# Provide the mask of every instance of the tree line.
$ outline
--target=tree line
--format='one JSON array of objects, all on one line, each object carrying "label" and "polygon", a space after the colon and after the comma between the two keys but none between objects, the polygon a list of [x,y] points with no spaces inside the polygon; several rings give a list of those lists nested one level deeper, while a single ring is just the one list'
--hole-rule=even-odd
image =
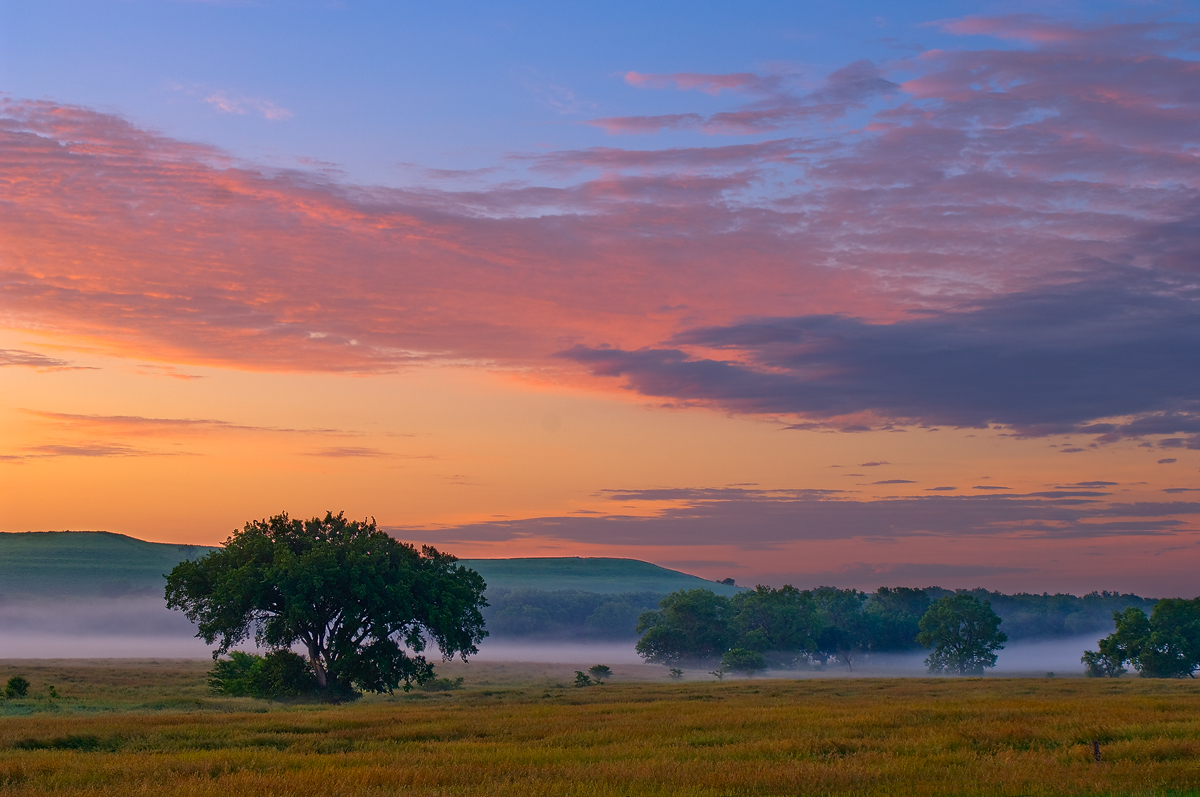
[{"label": "tree line", "polygon": [[807,591],[788,586],[778,589],[762,586],[728,597],[704,589],[682,590],[664,597],[658,608],[639,617],[637,651],[646,661],[671,666],[721,664],[715,675],[726,669],[747,672],[768,668],[823,667],[836,660],[852,671],[860,656],[869,652],[897,652],[922,647],[932,649],[926,662],[932,672],[976,673],[995,664],[997,651],[1008,638],[999,628],[1001,620],[988,603],[968,594],[949,594],[932,601],[926,590],[909,588],[881,588],[873,593],[827,587]]},{"label": "tree line", "polygon": [[[486,595],[490,605],[482,611],[489,633],[497,637],[591,640],[637,639],[637,621],[645,611],[657,610],[664,593],[640,592],[613,594],[576,590],[507,589],[489,588]],[[928,587],[921,590],[929,601],[956,594],[968,594],[982,601],[987,601],[1002,619],[1002,629],[1011,641],[1106,632],[1112,629],[1112,614],[1132,606],[1149,611],[1156,601],[1134,595],[1114,592],[1095,592],[1082,596],[1066,594],[1007,594],[980,589],[952,591],[937,587]],[[907,637],[909,641],[897,649],[915,649],[912,626],[910,622],[908,628],[895,628],[892,636]],[[867,595],[868,600],[893,600],[878,592]]]}]

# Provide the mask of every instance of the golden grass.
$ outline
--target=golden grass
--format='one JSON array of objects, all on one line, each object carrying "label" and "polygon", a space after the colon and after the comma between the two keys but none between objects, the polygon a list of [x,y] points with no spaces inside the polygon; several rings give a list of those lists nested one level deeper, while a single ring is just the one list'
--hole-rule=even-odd
[{"label": "golden grass", "polygon": [[[10,702],[0,723],[0,794],[335,795],[752,795],[863,794],[912,795],[1200,794],[1200,684],[1190,681],[1047,679],[944,679],[742,680],[719,683],[621,682],[585,689],[557,688],[543,670],[530,669],[524,686],[472,686],[454,693],[370,698],[345,706],[287,706],[205,696],[202,676],[207,664],[162,664],[22,665],[36,692],[44,692],[45,677],[78,679],[58,691],[75,693],[75,700]],[[1093,762],[1090,740],[1102,740],[1103,762]],[[0,678],[14,671],[9,662],[0,664]],[[510,666],[509,683],[521,682]]]}]

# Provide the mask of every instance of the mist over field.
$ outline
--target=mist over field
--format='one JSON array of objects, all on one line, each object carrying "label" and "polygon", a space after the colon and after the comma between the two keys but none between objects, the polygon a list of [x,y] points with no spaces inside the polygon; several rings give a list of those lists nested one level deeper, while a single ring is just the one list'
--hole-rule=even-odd
[{"label": "mist over field", "polygon": [[[168,610],[158,597],[143,596],[88,600],[11,600],[0,602],[0,659],[85,658],[209,658],[212,649],[194,636],[195,628],[182,613]],[[615,667],[644,663],[634,649],[635,640],[589,641],[556,641],[490,636],[480,646],[480,653],[471,659],[483,662],[526,662],[569,665],[579,668],[601,663]],[[1009,642],[999,654],[998,665],[990,674],[1071,675],[1082,673],[1080,658],[1084,650],[1093,648],[1106,631],[1062,638]],[[831,661],[823,671],[804,669],[769,672],[780,677],[924,676],[924,650],[907,653],[864,655],[856,659],[853,674],[842,663]],[[688,669],[688,677],[708,676],[704,669]],[[437,659],[436,649],[430,658]]]}]

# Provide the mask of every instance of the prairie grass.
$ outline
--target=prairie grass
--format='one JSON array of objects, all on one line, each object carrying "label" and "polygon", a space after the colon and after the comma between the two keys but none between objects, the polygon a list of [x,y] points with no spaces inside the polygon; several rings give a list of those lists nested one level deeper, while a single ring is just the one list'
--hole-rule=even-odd
[{"label": "prairie grass", "polygon": [[[349,705],[284,705],[209,696],[204,686],[205,663],[27,663],[19,668],[34,684],[29,701],[7,701],[0,724],[0,795],[62,794],[271,795],[754,795],[869,794],[905,795],[1200,794],[1200,684],[1190,681],[1047,679],[925,679],[747,680],[701,683],[630,681],[583,689],[556,686],[544,669],[531,669],[523,683],[510,666],[505,685],[482,686],[474,664],[464,690],[367,698]],[[47,678],[56,678],[64,698],[46,698]],[[1102,762],[1093,761],[1091,740],[1101,741]],[[0,679],[16,671],[13,662],[3,662]]]}]

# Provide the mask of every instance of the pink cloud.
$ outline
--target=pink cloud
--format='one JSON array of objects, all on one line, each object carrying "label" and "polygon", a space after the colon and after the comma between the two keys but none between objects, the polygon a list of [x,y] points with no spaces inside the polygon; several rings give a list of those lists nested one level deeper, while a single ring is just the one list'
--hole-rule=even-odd
[{"label": "pink cloud", "polygon": [[660,74],[643,74],[631,71],[623,76],[627,83],[638,88],[659,89],[673,88],[681,90],[697,90],[715,96],[719,95],[721,91],[744,91],[766,93],[776,90],[777,78],[761,76],[753,73],[715,74],[688,73]]},{"label": "pink cloud", "polygon": [[[1113,279],[1114,269],[1137,269],[1182,295],[1200,260],[1200,161],[1199,65],[1164,50],[1163,32],[1105,32],[1120,47],[1083,52],[1074,39],[1042,36],[1027,49],[940,51],[913,61],[918,74],[897,91],[890,72],[862,61],[835,71],[815,91],[791,94],[764,77],[638,75],[631,83],[738,95],[740,104],[719,112],[602,119],[615,131],[656,130],[670,125],[758,133],[859,110],[870,122],[851,134],[812,130],[748,144],[663,149],[591,148],[514,158],[560,178],[553,187],[531,180],[460,190],[366,188],[325,172],[271,171],[147,131],[113,115],[45,102],[0,103],[0,290],[8,326],[35,328],[159,362],[280,370],[381,371],[438,360],[525,369],[617,389],[614,382],[554,353],[575,346],[632,353],[678,348],[687,363],[724,362],[732,369],[726,405],[752,412],[795,404],[759,402],[741,371],[761,350],[684,333],[761,317],[837,316],[860,319],[872,335],[904,331],[903,321],[950,309],[966,314],[1000,296],[1051,286]],[[831,379],[845,363],[821,361],[805,379]],[[984,341],[1014,333],[998,327],[971,332]]]},{"label": "pink cloud", "polygon": [[589,124],[600,127],[610,134],[650,134],[672,129],[697,129],[708,134],[749,135],[772,131],[811,120],[831,120],[843,116],[851,110],[861,108],[872,98],[891,92],[897,86],[883,78],[880,70],[871,62],[859,61],[832,72],[821,87],[808,93],[798,93],[789,88],[780,77],[749,74],[711,75],[684,73],[669,75],[647,75],[631,72],[625,76],[626,82],[644,88],[676,88],[684,90],[697,89],[716,96],[723,90],[734,90],[759,95],[759,99],[737,110],[719,112],[706,116],[695,113],[663,115],[614,117],[591,120]]},{"label": "pink cloud", "polygon": [[242,96],[235,93],[224,91],[215,91],[204,98],[204,101],[220,113],[240,115],[245,115],[250,112],[254,112],[271,121],[280,121],[292,118],[294,114],[289,110],[279,106],[269,100]]}]

